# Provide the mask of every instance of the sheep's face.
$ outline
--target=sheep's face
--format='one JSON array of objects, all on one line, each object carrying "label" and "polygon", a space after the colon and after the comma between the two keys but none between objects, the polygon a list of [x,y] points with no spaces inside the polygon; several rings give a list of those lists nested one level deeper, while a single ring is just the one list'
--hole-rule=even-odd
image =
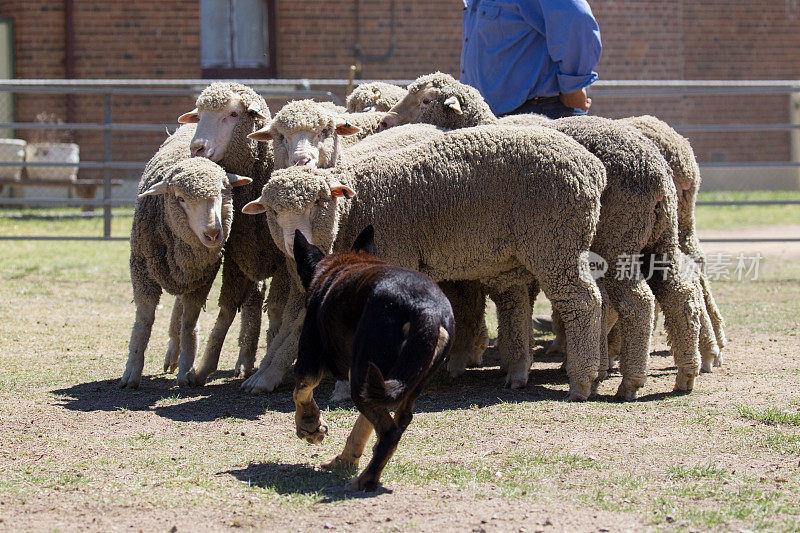
[{"label": "sheep's face", "polygon": [[256,105],[246,107],[240,95],[233,94],[223,106],[213,109],[197,108],[179,117],[178,122],[183,123],[197,123],[196,131],[190,145],[191,155],[207,158],[215,162],[219,162],[224,158],[239,123],[245,120],[252,122],[256,119],[270,120]]},{"label": "sheep's face", "polygon": [[405,124],[414,123],[429,122],[423,119],[427,116],[431,107],[437,99],[439,95],[440,89],[432,86],[425,86],[416,91],[410,92],[399,102],[392,107],[384,118],[381,123],[381,130]]},{"label": "sheep's face", "polygon": [[276,169],[298,166],[307,166],[317,168],[331,168],[338,162],[339,154],[338,136],[358,133],[360,129],[348,123],[344,117],[310,100],[290,102],[280,110],[268,126],[248,136],[259,141],[273,141],[273,150]]},{"label": "sheep's face", "polygon": [[207,248],[220,248],[228,237],[232,216],[232,203],[231,188],[251,183],[252,179],[224,172],[220,166],[206,160],[188,160],[181,163],[170,177],[157,183],[144,192],[139,197],[163,195],[166,206],[167,222],[175,234],[185,240],[189,240],[192,234]]},{"label": "sheep's face", "polygon": [[356,196],[354,191],[331,176],[312,169],[290,169],[275,172],[265,187],[260,198],[244,206],[243,213],[251,214],[265,213],[272,237],[280,249],[289,257],[293,257],[294,236],[296,229],[300,231],[308,241],[324,250],[331,251],[338,230],[339,216],[339,202]]}]

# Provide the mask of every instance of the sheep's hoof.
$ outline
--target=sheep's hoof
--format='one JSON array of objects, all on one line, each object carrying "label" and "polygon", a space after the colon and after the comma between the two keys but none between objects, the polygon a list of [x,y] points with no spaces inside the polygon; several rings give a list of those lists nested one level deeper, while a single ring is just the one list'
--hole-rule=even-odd
[{"label": "sheep's hoof", "polygon": [[180,347],[178,342],[171,340],[170,339],[167,351],[165,356],[163,369],[165,373],[172,373],[177,369],[178,365],[178,360],[180,352]]},{"label": "sheep's hoof", "polygon": [[350,385],[348,381],[336,381],[333,392],[332,393],[330,399],[331,402],[338,402],[346,400],[350,398]]},{"label": "sheep's hoof", "polygon": [[340,454],[333,458],[332,460],[322,463],[321,466],[324,469],[344,468],[347,469],[356,469],[358,466],[360,458],[353,458],[355,459],[346,458]]},{"label": "sheep's hoof", "polygon": [[684,371],[679,369],[676,379],[674,391],[681,392],[689,392],[693,390],[696,374],[690,374]]},{"label": "sheep's hoof", "polygon": [[621,401],[627,402],[636,400],[638,391],[640,387],[627,383],[623,380],[618,389],[616,393],[615,398]]},{"label": "sheep's hoof", "polygon": [[252,393],[271,392],[281,383],[283,377],[282,373],[275,372],[274,370],[259,370],[243,382],[241,386],[242,390]]},{"label": "sheep's hoof", "polygon": [[580,402],[588,400],[591,393],[592,386],[590,382],[584,383],[572,383],[571,381],[569,392],[568,401],[575,402]]},{"label": "sheep's hoof", "polygon": [[138,388],[140,383],[141,377],[141,372],[138,372],[133,369],[127,366],[126,369],[121,379],[120,380],[119,385],[121,388],[136,389]]},{"label": "sheep's hoof", "polygon": [[193,387],[201,387],[205,385],[211,373],[207,371],[203,370],[198,370],[194,368],[187,373],[188,384]]},{"label": "sheep's hoof", "polygon": [[254,359],[248,358],[244,358],[240,356],[235,365],[234,370],[234,377],[248,378],[254,374],[256,370],[253,363]]},{"label": "sheep's hoof", "polygon": [[565,354],[565,344],[563,341],[563,337],[556,337],[551,343],[546,350],[547,355],[553,353],[560,354]]},{"label": "sheep's hoof", "polygon": [[712,346],[711,348],[705,351],[701,354],[702,356],[701,372],[707,373],[711,373],[713,370],[713,365],[714,361],[718,358],[719,354],[719,348],[716,346]]},{"label": "sheep's hoof", "polygon": [[194,369],[192,368],[185,372],[179,371],[176,377],[176,382],[179,387],[188,387],[193,384],[195,377]]}]

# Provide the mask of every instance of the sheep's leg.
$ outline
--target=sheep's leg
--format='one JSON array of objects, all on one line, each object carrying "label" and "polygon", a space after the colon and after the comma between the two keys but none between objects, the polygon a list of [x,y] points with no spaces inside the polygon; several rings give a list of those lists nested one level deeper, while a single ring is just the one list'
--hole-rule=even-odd
[{"label": "sheep's leg", "polygon": [[157,301],[154,303],[150,302],[137,305],[135,321],[132,330],[129,345],[129,355],[124,373],[119,383],[122,388],[127,387],[131,389],[137,389],[140,383],[144,364],[144,353],[148,345],[155,316],[155,310],[157,305]]},{"label": "sheep's leg", "polygon": [[341,380],[336,380],[333,391],[330,398],[330,402],[336,402],[343,401],[350,398],[351,391],[349,381]]},{"label": "sheep's leg", "polygon": [[552,329],[555,334],[555,338],[547,348],[546,353],[557,353],[564,354],[566,350],[566,339],[564,329],[564,325],[560,315],[557,311],[554,310],[551,315],[552,321]]},{"label": "sheep's leg", "polygon": [[180,342],[181,340],[181,351],[178,363],[178,370],[176,378],[177,384],[182,387],[187,386],[196,380],[193,367],[197,351],[198,336],[197,321],[208,291],[202,289],[193,293],[182,296],[183,313],[181,323]]},{"label": "sheep's leg", "polygon": [[699,375],[701,360],[699,351],[700,317],[703,304],[702,296],[693,282],[688,279],[676,261],[671,260],[672,267],[668,271],[656,273],[648,282],[661,306],[664,316],[668,339],[678,371],[675,386],[676,391],[692,391],[695,379]]},{"label": "sheep's leg", "polygon": [[628,279],[618,280],[612,277],[603,278],[603,284],[609,298],[610,305],[616,310],[618,317],[615,326],[619,327],[622,341],[619,357],[619,366],[623,379],[616,394],[617,398],[627,401],[634,400],[639,389],[643,387],[646,380],[654,311],[654,296],[644,280]]},{"label": "sheep's leg", "polygon": [[190,385],[201,386],[207,382],[209,376],[217,370],[222,349],[226,335],[237,313],[237,309],[242,306],[247,294],[255,288],[255,283],[245,277],[236,263],[226,256],[222,268],[222,283],[219,299],[219,311],[214,325],[206,343],[204,354],[193,371],[189,373]]},{"label": "sheep's leg", "polygon": [[600,292],[590,275],[587,267],[584,275],[578,276],[578,258],[574,266],[564,269],[562,273],[569,273],[571,269],[575,275],[569,276],[555,276],[556,270],[541,268],[538,280],[553,306],[554,310],[560,314],[563,321],[566,338],[566,371],[570,381],[569,399],[573,401],[582,401],[588,399],[598,379],[601,358],[602,324],[602,301]]},{"label": "sheep's leg", "polygon": [[[705,373],[709,373],[713,371],[714,362],[718,360],[720,356],[720,350],[716,340],[716,336],[714,330],[705,301],[703,299],[703,305],[700,306],[700,319],[699,348],[701,356],[701,372]],[[702,296],[702,290],[701,283],[698,278],[696,286]]]},{"label": "sheep's leg", "polygon": [[713,362],[713,366],[722,366],[723,360],[721,352],[726,343],[726,337],[724,329],[724,320],[716,303],[712,294],[709,280],[704,273],[699,272],[698,277],[704,301],[704,305],[714,331],[715,339],[719,352]]},{"label": "sheep's leg", "polygon": [[360,413],[348,437],[344,448],[342,452],[331,460],[322,464],[322,468],[333,468],[337,467],[354,468],[358,466],[361,457],[368,441],[373,431],[373,426],[365,416]]},{"label": "sheep's leg", "polygon": [[251,283],[248,287],[248,291],[241,309],[241,326],[239,340],[239,355],[234,368],[234,374],[238,377],[249,377],[253,373],[260,334],[262,319],[262,310],[265,293],[264,285],[257,283]]},{"label": "sheep's leg", "polygon": [[249,378],[243,382],[242,389],[251,393],[272,392],[281,382],[285,374],[297,356],[298,344],[298,339],[305,315],[305,294],[293,283],[291,287],[281,322],[281,329],[269,345],[257,371]]},{"label": "sheep's leg", "polygon": [[481,359],[482,354],[488,344],[488,334],[486,329],[484,317],[485,303],[485,293],[480,283],[476,281],[442,281],[439,285],[450,301],[453,309],[456,327],[456,332],[447,365],[447,370],[451,377],[455,378],[463,374],[467,366]]},{"label": "sheep's leg", "polygon": [[279,264],[271,279],[266,304],[268,323],[268,330],[266,336],[266,341],[268,347],[279,331],[281,324],[283,310],[286,305],[292,282],[290,278],[285,264]]},{"label": "sheep's leg", "polygon": [[530,350],[532,310],[529,298],[528,285],[513,285],[508,287],[492,289],[491,296],[497,306],[498,320],[498,348],[501,359],[507,368],[506,384],[512,388],[522,388],[527,384],[532,358]]},{"label": "sheep's leg", "polygon": [[622,342],[621,327],[615,324],[610,330],[608,336],[608,360],[609,362],[608,369],[611,370],[615,362],[619,361],[622,347]]},{"label": "sheep's leg", "polygon": [[169,329],[169,342],[167,351],[164,362],[164,372],[173,372],[177,369],[180,350],[180,335],[181,319],[183,312],[183,308],[180,297],[176,297],[171,314]]}]

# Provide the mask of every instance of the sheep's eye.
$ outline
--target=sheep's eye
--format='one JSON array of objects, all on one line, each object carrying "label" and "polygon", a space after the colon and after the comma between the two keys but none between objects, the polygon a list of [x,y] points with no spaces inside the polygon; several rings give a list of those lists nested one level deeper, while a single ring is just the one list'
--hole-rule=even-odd
[{"label": "sheep's eye", "polygon": [[431,103],[433,101],[430,99],[424,98],[422,101],[423,104],[427,105]]},{"label": "sheep's eye", "polygon": [[232,111],[234,112],[231,112],[230,116],[235,118],[239,116],[239,113],[236,111]]},{"label": "sheep's eye", "polygon": [[325,202],[323,199],[319,198],[315,200],[314,204],[317,206],[324,206]]},{"label": "sheep's eye", "polygon": [[181,196],[177,196],[177,200],[182,203],[186,202],[185,201],[185,199]]}]

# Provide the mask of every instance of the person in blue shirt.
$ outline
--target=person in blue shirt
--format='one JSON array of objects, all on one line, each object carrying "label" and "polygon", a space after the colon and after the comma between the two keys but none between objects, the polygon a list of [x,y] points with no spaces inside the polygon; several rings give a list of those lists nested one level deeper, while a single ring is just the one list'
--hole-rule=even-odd
[{"label": "person in blue shirt", "polygon": [[463,0],[464,6],[460,81],[478,89],[496,115],[527,113],[538,113],[553,118],[586,113],[592,101],[587,97],[586,88],[597,79],[597,73],[593,71],[599,60],[602,48],[599,27],[586,0]]}]

